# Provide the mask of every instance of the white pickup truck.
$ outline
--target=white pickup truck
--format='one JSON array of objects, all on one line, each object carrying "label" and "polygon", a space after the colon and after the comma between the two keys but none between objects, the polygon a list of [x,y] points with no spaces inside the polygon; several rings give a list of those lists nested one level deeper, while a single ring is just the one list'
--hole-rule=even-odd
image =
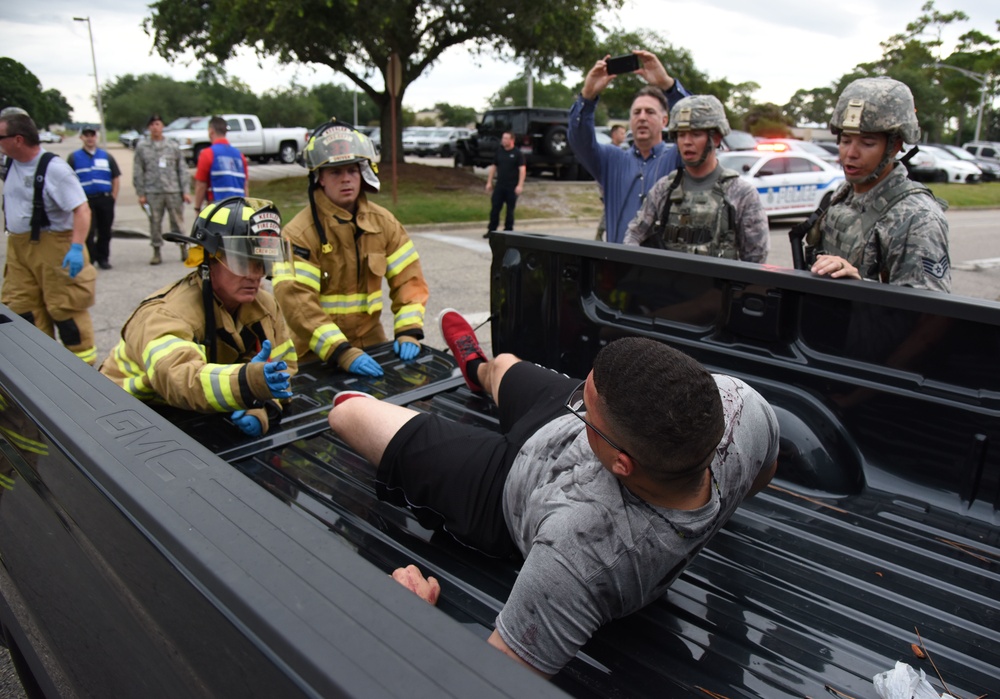
[{"label": "white pickup truck", "polygon": [[[297,154],[304,146],[310,131],[304,127],[272,128],[263,128],[258,116],[249,114],[222,114],[228,125],[227,141],[248,157],[264,162],[272,158],[277,158],[280,162],[289,164],[294,162]],[[208,123],[211,117],[203,117],[184,129],[171,131],[166,134],[170,139],[178,143],[187,158],[196,162],[201,151],[211,145],[208,135]]]}]

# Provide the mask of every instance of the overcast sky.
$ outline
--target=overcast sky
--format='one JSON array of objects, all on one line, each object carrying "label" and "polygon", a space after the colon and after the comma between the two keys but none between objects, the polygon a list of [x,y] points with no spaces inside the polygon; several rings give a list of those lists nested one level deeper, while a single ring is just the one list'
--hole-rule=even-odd
[{"label": "overcast sky", "polygon": [[[696,66],[713,79],[726,78],[734,83],[753,81],[762,85],[754,98],[784,105],[797,89],[828,85],[857,64],[877,59],[881,54],[880,43],[918,17],[924,0],[838,0],[834,2],[806,2],[802,0],[769,0],[763,3],[749,3],[744,0],[627,0],[624,9],[603,21],[627,29],[650,28],[664,35],[672,45],[690,50]],[[94,82],[87,23],[72,20],[86,12],[92,21],[98,75],[102,82],[126,74],[159,73],[181,80],[194,79],[198,66],[192,61],[169,63],[151,52],[151,41],[140,25],[149,12],[145,0],[47,0],[22,4],[3,0],[0,33],[4,38],[3,53],[22,63],[40,79],[43,89],[57,88],[73,107],[73,120],[99,121],[93,102]],[[519,64],[472,58],[458,46],[408,88],[403,103],[418,111],[441,101],[483,110],[489,97],[521,71]],[[246,82],[256,93],[289,85],[293,80],[304,85],[348,81],[324,67],[280,66],[268,59],[261,67],[256,57],[247,52],[225,65],[228,72]],[[946,57],[960,34],[973,28],[996,37],[1000,6],[996,0],[938,0],[935,7],[943,13],[961,8],[971,19],[953,26],[944,34]]]}]

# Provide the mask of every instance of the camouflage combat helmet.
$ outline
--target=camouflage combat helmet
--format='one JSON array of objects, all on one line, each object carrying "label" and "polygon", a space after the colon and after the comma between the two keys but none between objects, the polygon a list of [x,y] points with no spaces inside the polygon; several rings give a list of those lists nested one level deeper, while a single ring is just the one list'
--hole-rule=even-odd
[{"label": "camouflage combat helmet", "polygon": [[18,115],[29,116],[27,111],[19,107],[13,106],[9,106],[0,110],[0,118],[3,118]]},{"label": "camouflage combat helmet", "polygon": [[843,133],[885,133],[899,136],[904,142],[913,144],[919,140],[920,133],[913,96],[909,88],[903,83],[887,77],[875,77],[855,80],[846,87],[839,97],[830,122],[830,131],[836,135]]},{"label": "camouflage combat helmet", "polygon": [[716,129],[723,137],[731,131],[722,103],[715,97],[711,95],[697,95],[683,98],[676,103],[671,111],[667,130],[670,135],[680,131]]},{"label": "camouflage combat helmet", "polygon": [[363,185],[368,191],[379,192],[380,184],[377,174],[377,155],[373,143],[368,137],[344,123],[332,120],[325,123],[313,131],[302,153],[303,164],[310,172],[310,177],[314,178],[317,170],[324,167],[330,167],[360,163]]}]

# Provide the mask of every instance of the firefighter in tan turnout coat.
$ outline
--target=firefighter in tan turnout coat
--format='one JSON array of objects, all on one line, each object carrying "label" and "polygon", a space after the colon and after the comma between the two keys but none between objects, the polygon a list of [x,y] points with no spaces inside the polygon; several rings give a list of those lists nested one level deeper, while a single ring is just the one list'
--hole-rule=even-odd
[{"label": "firefighter in tan turnout coat", "polygon": [[190,237],[167,234],[171,241],[193,245],[185,264],[199,269],[143,300],[123,327],[121,341],[101,365],[101,372],[140,399],[200,412],[227,412],[238,427],[251,436],[260,436],[281,415],[280,399],[291,397],[290,376],[297,369],[297,357],[283,318],[272,295],[260,289],[261,280],[271,273],[271,267],[284,261],[286,247],[280,237],[280,214],[269,201],[236,197],[209,205],[199,214]]},{"label": "firefighter in tan turnout coat", "polygon": [[381,377],[382,368],[364,349],[388,341],[381,322],[383,277],[388,282],[393,316],[394,352],[406,362],[419,355],[428,293],[417,252],[403,227],[389,211],[367,200],[366,192],[378,192],[380,183],[374,171],[376,154],[370,140],[358,131],[332,120],[315,130],[302,154],[310,173],[309,204],[284,228],[283,237],[290,243],[294,264],[277,265],[273,281],[276,298],[291,329],[301,361],[316,357],[352,373]]}]

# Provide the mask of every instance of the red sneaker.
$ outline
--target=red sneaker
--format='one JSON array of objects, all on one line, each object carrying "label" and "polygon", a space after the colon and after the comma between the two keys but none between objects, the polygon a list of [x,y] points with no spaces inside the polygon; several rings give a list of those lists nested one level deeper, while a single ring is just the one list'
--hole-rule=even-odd
[{"label": "red sneaker", "polygon": [[471,380],[466,370],[467,365],[470,360],[479,359],[485,362],[489,361],[479,344],[473,329],[460,313],[451,308],[442,310],[438,318],[442,335],[452,353],[467,384],[471,390],[479,392],[483,390],[479,384]]},{"label": "red sneaker", "polygon": [[350,390],[347,390],[336,393],[332,402],[332,406],[336,407],[340,405],[344,402],[352,398],[364,398],[375,399],[375,397],[363,392]]}]

